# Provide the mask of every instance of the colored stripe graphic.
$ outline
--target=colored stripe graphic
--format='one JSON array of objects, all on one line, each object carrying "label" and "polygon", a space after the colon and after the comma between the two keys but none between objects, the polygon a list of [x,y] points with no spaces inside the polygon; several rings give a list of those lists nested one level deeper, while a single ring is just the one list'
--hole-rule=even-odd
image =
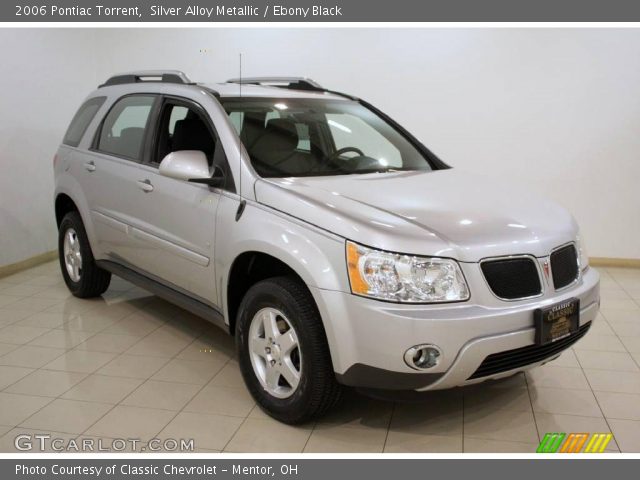
[{"label": "colored stripe graphic", "polygon": [[595,433],[590,440],[585,449],[583,453],[603,453],[610,442],[612,438],[612,433]]},{"label": "colored stripe graphic", "polygon": [[571,433],[567,438],[561,448],[559,453],[579,453],[582,447],[590,435],[587,433]]},{"label": "colored stripe graphic", "polygon": [[565,433],[546,433],[543,439],[537,449],[535,453],[555,453],[558,449],[566,435]]},{"label": "colored stripe graphic", "polygon": [[544,437],[537,448],[536,453],[565,453],[569,454],[574,453],[603,453],[613,437],[611,433],[594,433],[589,439],[590,433],[572,433],[568,434],[564,433],[552,432],[554,433],[546,433]]}]

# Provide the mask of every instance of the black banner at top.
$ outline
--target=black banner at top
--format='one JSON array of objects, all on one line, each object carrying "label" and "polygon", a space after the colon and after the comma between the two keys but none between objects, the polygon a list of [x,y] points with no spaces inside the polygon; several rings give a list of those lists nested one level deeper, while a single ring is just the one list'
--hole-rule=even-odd
[{"label": "black banner at top", "polygon": [[15,0],[0,2],[0,22],[7,22],[269,22],[626,22],[640,22],[640,2],[636,0],[281,0],[45,0]]}]

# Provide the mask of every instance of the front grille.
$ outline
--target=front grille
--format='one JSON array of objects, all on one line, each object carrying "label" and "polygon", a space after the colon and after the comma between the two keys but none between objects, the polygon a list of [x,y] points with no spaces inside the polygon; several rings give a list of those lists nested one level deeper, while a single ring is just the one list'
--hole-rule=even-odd
[{"label": "front grille", "polygon": [[501,299],[511,300],[536,296],[541,293],[542,289],[537,267],[534,261],[530,258],[508,258],[486,261],[480,265],[486,280],[494,294]]},{"label": "front grille", "polygon": [[494,375],[511,370],[542,361],[558,354],[576,342],[585,335],[591,326],[591,321],[586,324],[581,326],[578,331],[566,337],[551,343],[543,345],[532,345],[493,354],[487,356],[478,368],[468,379],[469,380]]},{"label": "front grille", "polygon": [[572,243],[551,253],[550,260],[551,270],[555,289],[562,288],[572,283],[578,276],[579,269],[576,249]]}]

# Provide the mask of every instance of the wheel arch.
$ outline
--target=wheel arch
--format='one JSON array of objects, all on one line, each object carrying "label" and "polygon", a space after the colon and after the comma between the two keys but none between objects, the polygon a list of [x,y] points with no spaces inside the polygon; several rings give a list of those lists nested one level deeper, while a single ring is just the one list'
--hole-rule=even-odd
[{"label": "wheel arch", "polygon": [[[285,274],[294,275],[309,289],[316,287],[321,289],[346,291],[349,287],[346,269],[345,247],[344,240],[313,227],[261,208],[253,208],[248,205],[240,222],[228,221],[233,228],[224,236],[220,235],[217,239],[216,253],[219,300],[224,310],[226,322],[231,326],[234,322],[238,304],[246,290],[241,295],[233,292],[239,269],[254,265],[271,267],[253,270],[260,273],[258,280]],[[250,264],[252,257],[254,263]]]},{"label": "wheel arch", "polygon": [[56,224],[58,228],[65,215],[71,211],[76,211],[81,217],[94,257],[98,259],[101,258],[100,253],[97,249],[96,237],[87,199],[85,193],[80,184],[73,176],[67,174],[56,177],[56,188],[54,194],[54,208]]},{"label": "wheel arch", "polygon": [[258,282],[270,278],[281,276],[290,276],[297,279],[300,283],[306,287],[308,283],[304,277],[309,277],[304,273],[300,273],[287,262],[279,257],[261,250],[252,249],[242,252],[235,257],[228,271],[224,294],[225,309],[230,333],[234,335],[237,315],[240,303],[248,290]]},{"label": "wheel arch", "polygon": [[59,193],[55,199],[55,209],[56,223],[57,227],[59,227],[65,215],[70,212],[74,211],[79,212],[79,208],[71,197],[65,193]]}]

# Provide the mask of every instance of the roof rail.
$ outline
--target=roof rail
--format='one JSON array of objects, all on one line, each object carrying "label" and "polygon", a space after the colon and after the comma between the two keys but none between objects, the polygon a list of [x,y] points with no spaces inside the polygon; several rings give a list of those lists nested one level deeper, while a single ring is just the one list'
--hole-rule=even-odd
[{"label": "roof rail", "polygon": [[98,87],[99,88],[109,86],[134,83],[149,82],[165,83],[184,84],[194,84],[183,72],[175,70],[149,70],[147,71],[138,71],[119,74],[111,77],[103,84]]},{"label": "roof rail", "polygon": [[351,100],[358,100],[358,98],[354,96],[325,88],[310,78],[304,77],[243,77],[242,79],[236,78],[227,80],[227,83],[247,84],[258,85],[274,86],[286,89],[312,91],[332,94],[344,97]]},{"label": "roof rail", "polygon": [[283,76],[279,77],[276,76],[272,77],[250,77],[236,78],[227,80],[227,83],[249,84],[258,85],[268,85],[299,90],[324,90],[320,84],[309,78],[305,77],[289,77]]}]

